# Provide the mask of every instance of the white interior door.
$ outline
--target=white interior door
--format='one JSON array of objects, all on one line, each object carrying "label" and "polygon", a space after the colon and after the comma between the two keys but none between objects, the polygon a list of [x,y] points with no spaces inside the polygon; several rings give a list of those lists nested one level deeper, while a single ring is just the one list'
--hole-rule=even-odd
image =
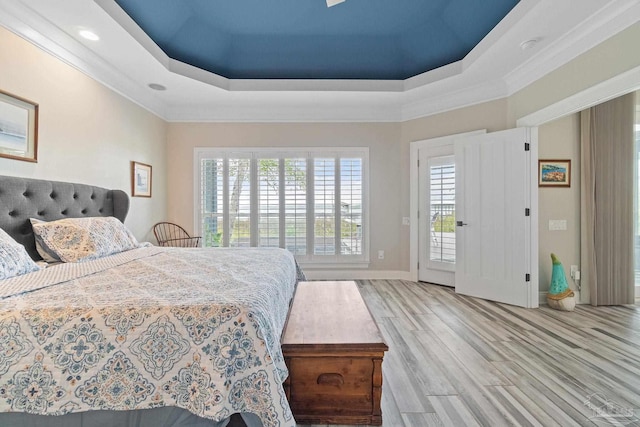
[{"label": "white interior door", "polygon": [[537,259],[537,194],[533,190],[538,181],[534,178],[537,170],[532,164],[537,158],[537,129],[519,128],[460,139],[455,142],[456,188],[456,255],[455,288],[458,293],[525,307],[538,307]]},{"label": "white interior door", "polygon": [[453,139],[450,144],[419,149],[419,208],[420,216],[419,257],[418,280],[427,282],[450,286],[454,286],[455,274],[455,195],[455,169],[454,148]]}]

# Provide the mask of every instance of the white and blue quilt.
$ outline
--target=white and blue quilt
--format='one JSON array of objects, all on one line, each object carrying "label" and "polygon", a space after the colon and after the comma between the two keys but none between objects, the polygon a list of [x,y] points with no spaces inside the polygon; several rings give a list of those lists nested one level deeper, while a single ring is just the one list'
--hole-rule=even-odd
[{"label": "white and blue quilt", "polygon": [[158,248],[146,247],[82,263],[62,264],[0,282],[0,412],[19,412],[54,415],[93,410],[128,410],[170,406],[183,408],[201,417],[220,421],[239,411],[257,414],[265,426],[295,426],[282,384],[288,374],[280,347],[280,340],[296,282],[296,264],[290,252],[279,249]]}]

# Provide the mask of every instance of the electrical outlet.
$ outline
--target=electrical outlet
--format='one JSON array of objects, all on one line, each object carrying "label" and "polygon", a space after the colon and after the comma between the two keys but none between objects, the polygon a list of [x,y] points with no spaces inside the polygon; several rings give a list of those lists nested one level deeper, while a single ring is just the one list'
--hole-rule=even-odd
[{"label": "electrical outlet", "polygon": [[571,278],[575,279],[576,272],[578,271],[578,266],[576,265],[571,265],[570,268],[570,274]]},{"label": "electrical outlet", "polygon": [[378,259],[383,260],[384,258],[384,250],[379,250],[378,253]]},{"label": "electrical outlet", "polygon": [[549,230],[552,231],[563,231],[567,230],[567,220],[549,220]]}]

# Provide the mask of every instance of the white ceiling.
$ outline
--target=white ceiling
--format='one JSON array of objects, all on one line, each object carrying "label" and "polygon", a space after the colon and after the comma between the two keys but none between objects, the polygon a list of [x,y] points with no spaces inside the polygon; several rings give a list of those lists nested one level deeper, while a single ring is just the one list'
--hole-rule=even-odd
[{"label": "white ceiling", "polygon": [[[168,58],[112,0],[0,0],[0,24],[98,80],[114,90],[168,121],[403,121],[511,95],[589,49],[640,20],[640,1],[634,0],[522,0],[506,18],[463,60],[403,81],[331,80],[229,80]],[[100,41],[92,42],[79,37],[78,29],[91,29],[100,36]],[[159,93],[149,88],[148,83],[160,83],[168,88]],[[523,50],[520,43],[533,39],[539,40],[532,48]]]}]

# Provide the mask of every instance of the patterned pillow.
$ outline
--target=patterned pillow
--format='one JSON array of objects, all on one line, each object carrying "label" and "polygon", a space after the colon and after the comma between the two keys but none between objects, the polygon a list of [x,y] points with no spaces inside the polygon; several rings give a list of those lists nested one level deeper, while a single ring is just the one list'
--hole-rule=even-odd
[{"label": "patterned pillow", "polygon": [[46,253],[48,257],[55,257],[64,262],[78,262],[96,259],[109,255],[140,247],[138,241],[128,229],[117,219],[113,217],[88,217],[86,218],[70,218],[48,222],[44,222],[32,219],[32,225],[36,240],[40,247],[39,254]]},{"label": "patterned pillow", "polygon": [[[61,262],[61,261],[57,254],[53,251],[43,242],[42,238],[39,234],[35,233],[35,227],[34,229],[35,245],[37,251],[44,261],[48,264],[57,263]],[[30,218],[30,220],[32,227],[36,224],[42,224],[46,222],[41,220]]]},{"label": "patterned pillow", "polygon": [[6,233],[4,230],[0,229],[0,280],[28,273],[34,271],[39,270],[39,268],[27,253],[25,248]]}]

